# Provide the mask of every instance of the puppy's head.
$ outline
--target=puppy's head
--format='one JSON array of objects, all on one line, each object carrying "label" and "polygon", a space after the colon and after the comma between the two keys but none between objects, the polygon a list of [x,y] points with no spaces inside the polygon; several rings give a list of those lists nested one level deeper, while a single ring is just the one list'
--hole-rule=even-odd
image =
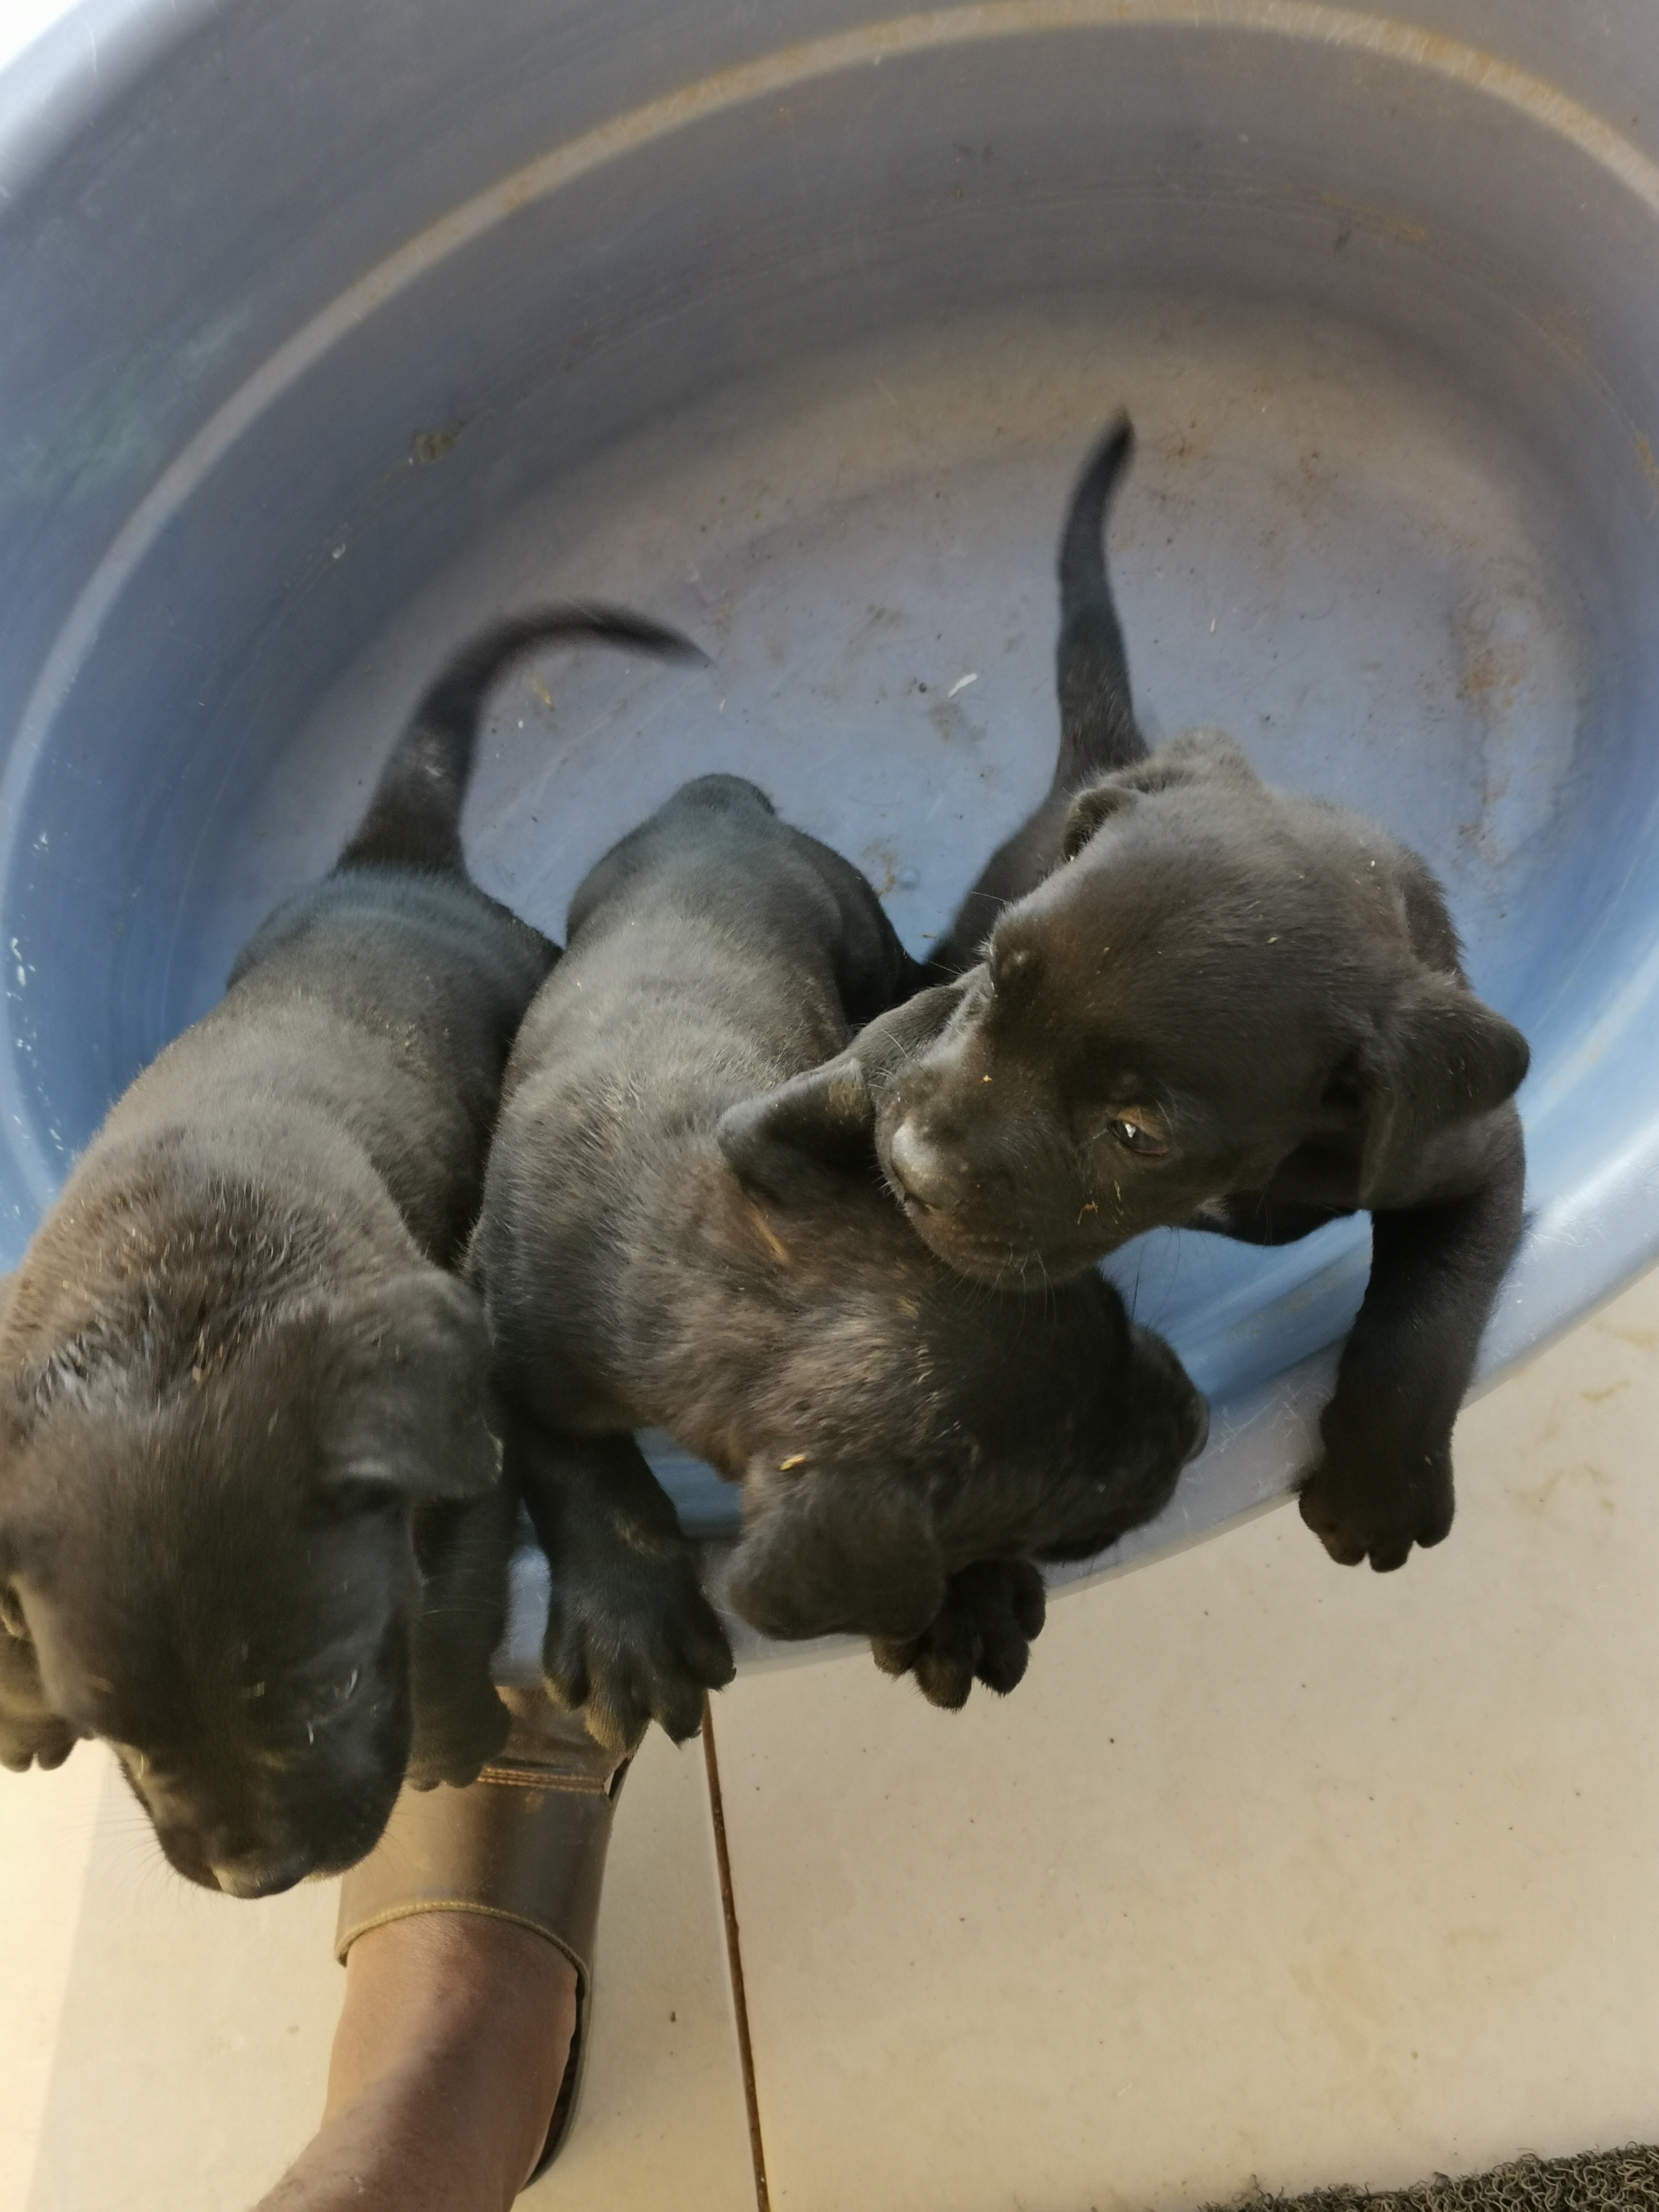
[{"label": "puppy's head", "polygon": [[416,1506],[483,1493],[496,1481],[500,1455],[484,1421],[488,1337],[477,1300],[446,1275],[428,1268],[388,1280],[349,1304],[321,1299],[200,1337],[182,1364],[165,1353],[169,1325],[90,1328],[11,1374],[5,1386],[0,1614],[9,1634],[31,1644],[46,1700],[71,1729],[109,1741],[175,1869],[204,1887],[256,1897],[354,1863],[378,1838],[401,1783],[410,1747],[410,1647],[420,1588],[410,1528]]},{"label": "puppy's head", "polygon": [[1074,802],[1060,867],[1000,918],[947,1027],[884,1091],[876,1136],[884,1170],[921,1237],[957,1269],[983,1278],[1079,1268],[1149,1228],[1188,1220],[1225,1192],[1261,1188],[1291,1153],[1307,1145],[1325,1150],[1360,1205],[1408,1183],[1413,1155],[1443,1129],[1487,1113],[1513,1094],[1527,1068],[1525,1042],[1462,981],[1453,930],[1427,871],[1381,830],[1329,807],[1270,792],[1226,738],[1196,732],[1086,791]]}]

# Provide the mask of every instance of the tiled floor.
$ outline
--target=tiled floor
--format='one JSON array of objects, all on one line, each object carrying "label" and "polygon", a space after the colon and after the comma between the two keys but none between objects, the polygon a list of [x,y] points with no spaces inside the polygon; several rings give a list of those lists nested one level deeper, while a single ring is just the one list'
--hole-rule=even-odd
[{"label": "tiled floor", "polygon": [[[1659,1277],[1656,1275],[1466,1416],[1459,1440],[1462,1510],[1453,1540],[1389,1579],[1334,1570],[1288,1512],[1057,1606],[1017,1697],[941,1717],[858,1659],[746,1676],[720,1701],[716,1724],[769,2185],[778,2212],[1055,2212],[1192,2206],[1257,2179],[1275,2189],[1341,2178],[1372,2183],[1659,2133]],[[173,1882],[94,1750],[56,1774],[0,1784],[0,2212],[242,2212],[301,2139],[317,2105],[339,1978],[328,1956],[332,1896],[313,1889],[262,1905],[214,1903]],[[652,1745],[623,1798],[602,1935],[602,1988],[586,2106],[569,2150],[534,2203],[619,2212],[752,2205],[753,2181],[702,1758]]]}]

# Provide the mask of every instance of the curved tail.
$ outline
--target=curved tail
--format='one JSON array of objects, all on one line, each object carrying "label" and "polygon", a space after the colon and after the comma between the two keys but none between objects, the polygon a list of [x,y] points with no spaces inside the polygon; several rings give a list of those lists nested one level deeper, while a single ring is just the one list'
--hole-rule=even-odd
[{"label": "curved tail", "polygon": [[1120,414],[1107,428],[1084,465],[1073,495],[1060,548],[1060,627],[1056,652],[1056,677],[1061,720],[1061,742],[1055,778],[1055,788],[1073,792],[1100,775],[1146,757],[1147,745],[1136,724],[1124,646],[1110,592],[1104,550],[1104,529],[1110,502],[1134,450],[1134,434],[1127,416]]},{"label": "curved tail", "polygon": [[1075,483],[1060,545],[1060,625],[1056,651],[1056,672],[1062,735],[1050,790],[1036,810],[992,855],[926,968],[931,980],[947,981],[975,965],[1000,911],[1033,890],[1060,862],[1065,824],[1076,793],[1114,770],[1146,757],[1148,749],[1135,721],[1123,643],[1110,594],[1103,538],[1109,503],[1134,449],[1133,432],[1127,415],[1119,414],[1097,441]]},{"label": "curved tail", "polygon": [[509,665],[533,647],[559,641],[595,641],[675,659],[707,659],[697,647],[678,632],[627,611],[568,604],[502,619],[460,648],[421,696],[379,779],[371,803],[338,865],[375,863],[465,872],[459,828],[484,702],[489,690]]}]

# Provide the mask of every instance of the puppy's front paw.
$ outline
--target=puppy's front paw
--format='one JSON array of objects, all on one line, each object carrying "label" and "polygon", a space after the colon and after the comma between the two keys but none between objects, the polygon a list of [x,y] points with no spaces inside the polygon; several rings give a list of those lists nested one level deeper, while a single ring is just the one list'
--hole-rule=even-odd
[{"label": "puppy's front paw", "polygon": [[471,1690],[417,1703],[413,1744],[405,1778],[410,1787],[424,1792],[442,1784],[464,1789],[477,1781],[481,1771],[504,1748],[511,1726],[511,1716],[489,1684],[481,1682]]},{"label": "puppy's front paw", "polygon": [[632,1752],[653,1718],[676,1743],[695,1735],[701,1727],[705,1694],[730,1682],[735,1668],[726,1632],[699,1584],[695,1553],[688,1546],[663,1556],[615,1555],[578,1569],[573,1561],[556,1561],[542,1660],[549,1695],[568,1710],[582,1710],[588,1732],[609,1750]]},{"label": "puppy's front paw", "polygon": [[1445,1539],[1454,1516],[1454,1488],[1449,1449],[1404,1447],[1392,1454],[1360,1447],[1327,1425],[1322,1456],[1300,1486],[1299,1505],[1302,1516],[1337,1563],[1350,1566],[1368,1559],[1376,1572],[1395,1571],[1404,1565],[1414,1543],[1429,1548]]},{"label": "puppy's front paw", "polygon": [[55,1769],[64,1762],[80,1738],[79,1730],[52,1715],[18,1715],[0,1710],[0,1766],[15,1772],[24,1772],[34,1763],[45,1770]]},{"label": "puppy's front paw", "polygon": [[62,1765],[80,1739],[80,1731],[50,1710],[42,1690],[33,1647],[25,1638],[0,1624],[0,1766],[15,1772],[26,1771],[33,1763],[49,1770]]},{"label": "puppy's front paw", "polygon": [[1000,1696],[1009,1694],[1024,1675],[1030,1644],[1041,1632],[1046,1615],[1044,1585],[1038,1570],[1026,1560],[980,1562],[954,1574],[947,1582],[944,1603],[933,1622],[918,1637],[902,1640],[876,1639],[871,1646],[878,1667],[893,1675],[912,1671],[924,1696],[937,1706],[955,1711],[965,1704],[975,1678]]},{"label": "puppy's front paw", "polygon": [[510,1429],[509,1468],[528,1504],[549,1561],[550,1591],[542,1662],[545,1687],[556,1704],[583,1713],[588,1732],[601,1746],[623,1754],[632,1751],[653,1718],[676,1742],[698,1733],[706,1692],[729,1683],[734,1670],[727,1638],[700,1584],[698,1553],[680,1529],[678,1516],[630,1435],[573,1436],[523,1420]]}]

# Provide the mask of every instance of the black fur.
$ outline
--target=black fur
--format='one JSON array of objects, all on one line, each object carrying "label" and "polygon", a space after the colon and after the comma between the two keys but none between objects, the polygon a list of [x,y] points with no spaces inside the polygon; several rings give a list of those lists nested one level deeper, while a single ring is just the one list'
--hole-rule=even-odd
[{"label": "black fur", "polygon": [[355,1861],[375,1842],[412,1755],[414,1779],[466,1781],[504,1740],[507,1720],[486,1670],[501,1626],[511,1505],[489,1419],[488,1333],[479,1301],[450,1273],[474,1218],[508,1044],[556,949],[469,881],[458,828],[484,693],[507,665],[536,644],[591,639],[677,653],[685,641],[632,617],[562,607],[500,624],[465,650],[422,697],[335,872],[273,913],[236,963],[224,1000],[165,1050],[114,1107],[28,1247],[0,1327],[0,1568],[7,1678],[24,1669],[59,1732],[9,1698],[0,1747],[52,1762],[68,1731],[111,1741],[175,1869],[206,1886],[259,1895]]},{"label": "black fur", "polygon": [[[782,823],[752,784],[713,776],[690,784],[598,865],[573,902],[568,951],[532,1006],[510,1061],[471,1266],[490,1313],[508,1444],[552,1555],[555,1601],[544,1658],[550,1686],[608,1741],[633,1742],[653,1716],[677,1735],[696,1727],[704,1692],[730,1672],[724,1639],[697,1593],[693,1555],[626,1431],[658,1423],[744,1490],[744,1528],[728,1583],[738,1611],[771,1635],[863,1632],[958,1703],[971,1674],[1012,1687],[1034,1626],[1025,1556],[1087,1556],[1160,1508],[1202,1429],[1202,1407],[1166,1346],[1130,1328],[1117,1297],[1096,1277],[1041,1299],[989,1295],[939,1263],[911,1233],[880,1182],[866,1128],[833,1158],[801,1159],[787,1143],[791,1081],[842,1048],[848,1026],[902,997],[915,975],[866,882],[839,856]],[[925,998],[875,1021],[852,1083],[933,1018]]]},{"label": "black fur", "polygon": [[[1513,1096],[1528,1064],[1524,1038],[1469,990],[1443,895],[1422,862],[1377,826],[1335,806],[1269,790],[1230,738],[1199,731],[1149,752],[1137,726],[1101,538],[1109,495],[1130,452],[1127,424],[1117,423],[1085,466],[1062,540],[1059,767],[1044,803],[989,863],[940,952],[938,972],[969,970],[914,1062],[885,1080],[877,1133],[883,1163],[923,1240],[957,1269],[988,1279],[1067,1276],[1152,1226],[1182,1224],[1263,1243],[1286,1241],[1362,1207],[1373,1215],[1372,1277],[1322,1423],[1322,1450],[1301,1482],[1301,1511],[1336,1559],[1389,1569],[1448,1534],[1454,1508],[1449,1437],[1488,1314],[1520,1235],[1525,1158]],[[846,1116],[824,1106],[821,1142],[834,1150],[849,1142]]]}]

